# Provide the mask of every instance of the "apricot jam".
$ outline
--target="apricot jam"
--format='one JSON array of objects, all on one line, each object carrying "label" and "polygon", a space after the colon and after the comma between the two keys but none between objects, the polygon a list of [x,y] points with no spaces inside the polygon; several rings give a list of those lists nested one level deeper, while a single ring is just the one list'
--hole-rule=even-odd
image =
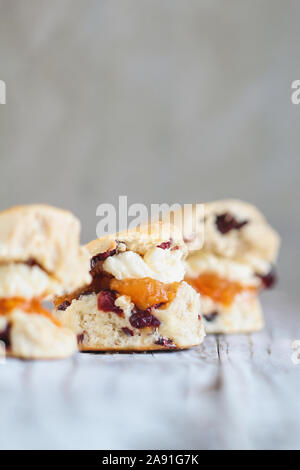
[{"label": "apricot jam", "polygon": [[117,291],[121,295],[126,295],[130,297],[132,302],[140,309],[145,310],[153,306],[163,303],[167,303],[173,300],[176,295],[180,283],[176,282],[169,284],[165,284],[151,278],[142,278],[140,279],[126,279],[122,280],[112,279],[110,283],[110,289]]},{"label": "apricot jam", "polygon": [[51,315],[51,313],[43,307],[38,299],[34,299],[28,300],[23,298],[17,297],[11,298],[0,298],[0,315],[6,315],[10,313],[15,309],[19,309],[28,314],[38,314],[42,315],[46,317],[50,320],[57,326],[61,326],[61,322]]},{"label": "apricot jam", "polygon": [[215,301],[221,303],[225,306],[230,306],[234,300],[237,295],[243,292],[247,291],[255,293],[257,289],[253,286],[247,286],[242,284],[238,282],[228,280],[224,278],[220,277],[214,273],[206,273],[202,274],[197,278],[189,278],[185,280],[201,294],[209,297]]},{"label": "apricot jam", "polygon": [[101,272],[95,276],[90,284],[78,289],[70,294],[61,296],[58,296],[53,299],[53,302],[57,310],[66,310],[67,307],[71,305],[71,304],[74,299],[78,299],[82,295],[86,295],[94,293],[98,294],[100,291],[110,289],[110,283],[112,276],[105,273]]}]

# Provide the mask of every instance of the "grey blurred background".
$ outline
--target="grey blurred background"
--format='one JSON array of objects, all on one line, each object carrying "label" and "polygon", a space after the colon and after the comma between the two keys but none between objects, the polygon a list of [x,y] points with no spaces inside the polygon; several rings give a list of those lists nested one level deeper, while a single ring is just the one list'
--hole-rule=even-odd
[{"label": "grey blurred background", "polygon": [[280,259],[281,288],[292,298],[300,300],[298,231],[299,227],[299,141],[300,107],[291,103],[291,82],[300,78],[299,31],[300,1],[265,0],[227,1],[204,0],[19,0],[0,0],[0,78],[7,83],[7,105],[0,105],[0,209],[16,204],[35,202],[47,202],[70,209],[83,221],[83,242],[95,237],[97,205],[104,202],[117,204],[119,195],[128,195],[128,203],[185,203],[237,196],[258,205],[281,234],[283,241]]}]

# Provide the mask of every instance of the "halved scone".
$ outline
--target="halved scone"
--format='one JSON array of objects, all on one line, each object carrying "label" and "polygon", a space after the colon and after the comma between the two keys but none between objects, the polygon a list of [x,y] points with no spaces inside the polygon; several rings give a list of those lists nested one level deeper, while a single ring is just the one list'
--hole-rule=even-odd
[{"label": "halved scone", "polygon": [[80,350],[113,351],[141,351],[183,349],[198,345],[202,342],[205,334],[201,317],[200,295],[183,280],[185,272],[184,260],[186,252],[182,238],[174,228],[168,225],[158,223],[114,235],[98,239],[86,245],[91,257],[91,273],[93,280],[91,284],[80,289],[67,296],[55,298],[56,314],[63,324],[73,330],[77,335]]},{"label": "halved scone", "polygon": [[67,357],[77,350],[76,338],[73,332],[67,330],[43,307],[42,302],[53,294],[60,295],[79,287],[82,283],[90,281],[89,268],[89,257],[86,249],[79,246],[80,223],[72,214],[67,211],[44,205],[29,205],[16,207],[0,213],[0,331],[1,349],[5,348],[5,355],[31,359],[38,359]]}]

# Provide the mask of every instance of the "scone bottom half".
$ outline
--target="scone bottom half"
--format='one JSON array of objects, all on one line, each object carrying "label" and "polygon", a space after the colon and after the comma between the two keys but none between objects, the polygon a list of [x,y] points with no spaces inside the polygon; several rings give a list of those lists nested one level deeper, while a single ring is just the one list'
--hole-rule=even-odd
[{"label": "scone bottom half", "polygon": [[123,234],[118,234],[114,237],[108,236],[90,243],[87,247],[91,256],[91,270],[92,282],[69,295],[55,298],[55,314],[65,326],[76,332],[80,351],[124,351],[129,352],[162,350],[166,351],[190,348],[201,344],[205,335],[201,314],[200,295],[184,281],[184,252],[182,240],[162,238],[145,234],[141,236],[137,231],[130,231]]},{"label": "scone bottom half", "polygon": [[77,351],[77,344],[76,337],[72,331],[64,327],[46,310],[41,311],[38,305],[32,302],[33,310],[22,309],[21,305],[5,315],[0,314],[0,329],[1,355],[4,353],[3,348],[5,348],[5,356],[23,359],[39,360],[62,359],[69,357]]},{"label": "scone bottom half", "polygon": [[[200,258],[204,261],[198,264],[198,273],[195,277],[195,257],[187,260],[187,270],[186,281],[201,295],[203,320],[205,325],[206,333],[247,333],[260,330],[264,325],[261,307],[258,298],[259,295],[262,290],[271,288],[275,282],[275,274],[271,273],[264,276],[252,272],[251,268],[226,260],[217,258],[215,267],[212,262],[206,264],[207,258],[216,258],[212,255],[201,253]],[[240,267],[240,272],[234,268]]]}]

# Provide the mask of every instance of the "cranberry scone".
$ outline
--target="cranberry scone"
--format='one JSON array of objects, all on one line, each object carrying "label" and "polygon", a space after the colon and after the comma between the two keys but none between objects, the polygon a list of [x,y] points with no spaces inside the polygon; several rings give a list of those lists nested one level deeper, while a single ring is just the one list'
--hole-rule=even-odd
[{"label": "cranberry scone", "polygon": [[42,301],[53,295],[62,295],[77,288],[82,284],[90,281],[88,251],[79,245],[80,223],[70,212],[45,205],[30,205],[15,207],[0,213],[0,336],[1,346],[5,345],[5,355],[27,359],[45,359],[66,357],[74,353],[77,349],[76,337],[73,332],[67,329],[42,305]]},{"label": "cranberry scone", "polygon": [[201,314],[200,295],[188,284],[184,281],[186,248],[179,233],[169,225],[157,223],[113,235],[106,236],[91,242],[87,246],[91,259],[91,270],[92,282],[69,295],[55,298],[56,314],[63,324],[76,333],[80,350],[91,351],[145,351],[183,349],[201,344],[205,335]]},{"label": "cranberry scone", "polygon": [[[191,285],[201,294],[202,302],[202,309],[206,333],[225,333],[248,332],[259,330],[263,327],[264,323],[258,295],[262,289],[269,288],[275,283],[276,277],[274,265],[276,260],[280,242],[279,236],[267,222],[262,213],[252,205],[238,200],[224,200],[204,204],[203,216],[193,223],[197,230],[186,237],[185,241],[189,251],[187,263],[186,281]],[[191,207],[189,211],[185,212],[181,228],[189,218],[196,218],[195,208]],[[194,250],[195,241],[199,237],[198,243],[203,248]]]}]

